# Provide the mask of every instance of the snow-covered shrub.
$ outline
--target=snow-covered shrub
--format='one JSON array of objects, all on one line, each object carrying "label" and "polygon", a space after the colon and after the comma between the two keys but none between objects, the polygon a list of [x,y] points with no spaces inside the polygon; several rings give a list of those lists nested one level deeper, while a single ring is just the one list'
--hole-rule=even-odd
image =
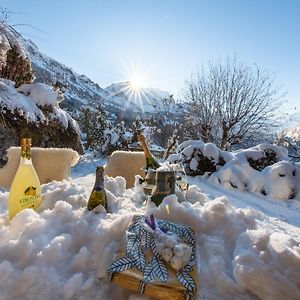
[{"label": "snow-covered shrub", "polygon": [[248,160],[250,166],[255,169],[261,171],[268,166],[272,165],[277,162],[276,153],[276,152],[271,149],[265,149],[263,152],[263,156],[260,158],[256,160],[255,160],[250,157]]},{"label": "snow-covered shrub", "polygon": [[195,141],[189,140],[178,146],[177,153],[170,156],[167,160],[172,163],[182,163],[187,174],[192,176],[201,175],[205,175],[212,184],[220,184],[226,188],[231,189],[237,189],[243,191],[249,191],[266,195],[274,199],[290,199],[295,197],[299,192],[297,188],[300,176],[300,169],[289,160],[286,149],[269,144],[261,144],[251,148],[234,152],[229,152],[221,150],[213,144],[209,143],[206,144],[198,140]]},{"label": "snow-covered shrub", "polygon": [[108,128],[105,129],[104,134],[104,143],[101,148],[102,153],[106,155],[110,155],[113,151],[118,150],[128,150],[128,146],[131,141],[132,135],[130,132],[126,131],[123,121],[118,124],[114,126],[115,125],[108,123]]},{"label": "snow-covered shrub", "polygon": [[119,122],[118,124],[114,124],[114,122],[107,119],[106,113],[102,105],[98,105],[95,109],[88,107],[82,107],[81,113],[79,117],[79,122],[82,132],[82,137],[83,143],[86,149],[90,149],[96,153],[103,155],[110,155],[113,151],[118,150],[127,150],[132,136],[128,134],[124,125],[124,122]]},{"label": "snow-covered shrub", "polygon": [[6,150],[12,145],[17,145],[18,142],[14,133],[14,130],[10,128],[5,128],[1,126],[0,129],[0,146],[1,144],[0,151],[0,167],[2,167],[6,163],[8,158],[7,155]]},{"label": "snow-covered shrub", "polygon": [[36,83],[28,84],[23,84],[19,87],[17,89],[18,92],[24,94],[25,96],[29,96],[32,102],[41,107],[42,106],[51,106],[53,107],[57,105],[58,99],[58,92],[53,89],[54,88],[46,84],[39,82],[34,82]]},{"label": "snow-covered shrub", "polygon": [[201,141],[194,141],[190,140],[180,144],[178,148],[179,154],[172,154],[168,159],[169,162],[176,163],[181,163],[184,167],[187,174],[193,176],[199,175],[203,175],[206,173],[210,174],[216,171],[221,166],[225,164],[225,161],[220,151],[214,144],[210,143],[205,144]]},{"label": "snow-covered shrub", "polygon": [[298,125],[292,128],[286,129],[277,134],[274,144],[281,146],[287,149],[290,157],[291,157],[291,159],[299,163],[300,159],[300,124],[298,124]]},{"label": "snow-covered shrub", "polygon": [[54,101],[57,96],[57,92],[51,89],[51,87],[44,84],[26,84],[19,87],[20,91],[15,89],[11,81],[0,79],[0,128],[2,133],[7,133],[5,143],[1,143],[0,151],[4,152],[10,146],[18,146],[21,138],[25,136],[32,138],[33,146],[38,147],[63,147],[71,148],[81,153],[82,149],[80,139],[79,128],[76,121],[68,114],[59,108],[58,104]]},{"label": "snow-covered shrub", "polygon": [[265,184],[264,186],[266,194],[273,198],[284,199],[291,199],[295,197],[297,190],[297,184],[296,184],[298,180],[296,179],[297,171],[300,172],[300,169],[291,163],[287,161],[282,161],[275,164],[264,169],[263,172]]},{"label": "snow-covered shrub", "polygon": [[96,108],[82,107],[79,118],[78,120],[81,128],[82,134],[83,143],[85,148],[88,149],[101,152],[101,148],[105,141],[104,132],[108,125],[107,123],[106,114],[102,106],[97,104]]}]

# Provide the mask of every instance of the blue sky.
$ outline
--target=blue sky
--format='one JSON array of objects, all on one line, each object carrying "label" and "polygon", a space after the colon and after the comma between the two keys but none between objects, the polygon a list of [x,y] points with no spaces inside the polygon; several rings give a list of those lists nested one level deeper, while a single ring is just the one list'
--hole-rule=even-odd
[{"label": "blue sky", "polygon": [[31,38],[44,53],[73,68],[76,72],[86,75],[104,87],[113,82],[128,80],[134,70],[139,69],[139,73],[143,75],[147,74],[147,85],[158,87],[178,95],[190,73],[202,64],[236,55],[239,60],[249,65],[255,64],[276,74],[276,82],[287,91],[287,107],[300,109],[300,1],[295,0],[281,1],[253,0],[194,1],[190,0],[128,0],[124,1],[68,0],[0,0],[0,5],[17,13],[11,14],[10,23],[26,23],[38,28],[41,32],[28,26],[17,27],[27,38]]}]

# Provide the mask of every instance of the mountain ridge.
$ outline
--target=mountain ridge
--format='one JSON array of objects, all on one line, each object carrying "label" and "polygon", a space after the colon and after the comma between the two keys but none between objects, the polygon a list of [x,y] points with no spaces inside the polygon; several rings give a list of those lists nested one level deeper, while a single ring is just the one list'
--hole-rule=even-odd
[{"label": "mountain ridge", "polygon": [[137,101],[132,98],[128,93],[122,93],[124,84],[128,86],[129,82],[121,82],[113,83],[104,89],[97,83],[91,80],[88,76],[79,74],[70,67],[41,52],[36,44],[31,39],[26,39],[11,26],[5,26],[2,24],[0,32],[0,60],[4,62],[7,50],[14,45],[17,46],[21,55],[27,55],[31,61],[31,65],[36,81],[53,85],[59,83],[65,88],[64,96],[65,100],[60,103],[61,107],[73,113],[80,110],[81,106],[88,106],[95,107],[99,104],[103,106],[108,115],[120,114],[124,116],[130,116],[134,118],[137,114],[141,117],[158,112],[157,108],[160,104],[160,100],[171,95],[167,92],[152,88],[145,88],[141,89],[141,93],[142,97]]}]

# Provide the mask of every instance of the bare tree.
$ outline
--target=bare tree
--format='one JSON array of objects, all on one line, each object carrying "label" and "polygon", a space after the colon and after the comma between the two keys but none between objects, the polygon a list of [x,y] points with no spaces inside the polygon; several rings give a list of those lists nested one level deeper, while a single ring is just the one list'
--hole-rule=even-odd
[{"label": "bare tree", "polygon": [[295,126],[297,127],[288,130],[284,130],[280,132],[277,134],[275,140],[272,142],[276,145],[281,146],[287,149],[288,150],[288,154],[291,159],[298,162],[300,161],[300,134],[299,136],[300,130],[300,126]]},{"label": "bare tree", "polygon": [[192,138],[199,138],[205,142],[213,142],[221,148],[226,149],[237,144],[249,144],[250,140],[255,142],[260,141],[262,136],[269,134],[277,125],[279,107],[283,94],[279,94],[281,89],[274,85],[274,76],[269,75],[269,72],[260,70],[257,66],[253,68],[237,62],[236,59],[227,59],[226,63],[219,62],[214,64],[210,64],[207,72],[203,69],[195,74],[192,74],[190,79],[186,81],[183,104],[185,109],[185,128]]}]

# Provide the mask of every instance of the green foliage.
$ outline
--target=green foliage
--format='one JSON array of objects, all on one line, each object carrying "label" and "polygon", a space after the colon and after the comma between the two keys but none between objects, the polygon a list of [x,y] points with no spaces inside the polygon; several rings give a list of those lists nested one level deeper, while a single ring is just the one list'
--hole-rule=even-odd
[{"label": "green foliage", "polygon": [[4,165],[7,159],[5,155],[7,149],[12,146],[19,146],[20,139],[23,137],[28,137],[32,139],[34,147],[41,147],[46,148],[50,147],[67,148],[71,148],[80,153],[84,153],[81,144],[79,134],[70,123],[67,129],[59,122],[48,115],[52,112],[41,109],[45,116],[45,120],[36,122],[29,121],[23,113],[16,109],[13,112],[5,107],[1,107],[0,116],[0,151],[1,157],[0,162],[0,166]]},{"label": "green foliage", "polygon": [[84,145],[85,149],[90,149],[95,150],[101,152],[101,148],[105,141],[104,131],[107,127],[106,113],[101,105],[97,105],[96,109],[91,109],[90,107],[86,107],[82,108],[81,114],[79,122],[81,126],[81,130],[83,131],[84,135]]},{"label": "green foliage", "polygon": [[82,108],[81,113],[79,120],[79,124],[81,128],[83,142],[85,149],[89,149],[97,153],[106,155],[110,155],[113,151],[118,150],[128,150],[128,142],[125,137],[126,128],[123,121],[115,125],[107,119],[106,113],[101,105],[97,105],[96,109],[91,109],[90,107],[86,107]]},{"label": "green foliage", "polygon": [[131,130],[133,134],[132,138],[131,143],[137,143],[138,141],[137,135],[142,134],[143,130],[143,124],[140,118],[137,118],[133,123],[131,129]]}]

